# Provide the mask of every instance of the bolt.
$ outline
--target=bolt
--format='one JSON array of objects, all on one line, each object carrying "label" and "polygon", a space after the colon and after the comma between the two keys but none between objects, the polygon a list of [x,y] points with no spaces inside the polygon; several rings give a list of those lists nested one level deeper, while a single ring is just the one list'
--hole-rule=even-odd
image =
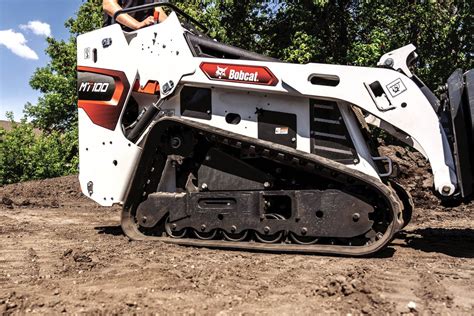
[{"label": "bolt", "polygon": [[203,231],[203,233],[206,229],[206,225],[204,224],[202,225],[201,226],[201,231]]},{"label": "bolt", "polygon": [[147,219],[146,215],[145,217],[144,215],[142,218],[142,223],[146,223]]},{"label": "bolt", "polygon": [[355,159],[353,160],[354,164],[355,164],[359,163],[359,160],[357,159]]},{"label": "bolt", "polygon": [[451,189],[449,186],[443,186],[442,191],[443,194],[448,195],[450,193]]},{"label": "bolt", "polygon": [[176,224],[172,224],[171,226],[172,230],[176,230],[177,226]]},{"label": "bolt", "polygon": [[379,232],[379,233],[376,234],[376,240],[380,240],[383,236],[383,234]]},{"label": "bolt", "polygon": [[270,227],[269,226],[265,226],[264,229],[263,228],[265,234],[268,234],[270,231]]},{"label": "bolt", "polygon": [[296,142],[296,138],[293,137],[291,140],[291,142],[294,142],[292,143]]},{"label": "bolt", "polygon": [[205,183],[204,182],[201,186],[202,191],[203,190],[207,190],[208,189],[208,185]]},{"label": "bolt", "polygon": [[391,58],[389,58],[385,60],[384,65],[390,67],[392,67],[394,64],[394,60]]},{"label": "bolt", "polygon": [[234,225],[230,227],[232,228],[230,229],[233,234],[237,229],[238,228]]},{"label": "bolt", "polygon": [[264,188],[270,188],[271,184],[268,182],[264,182]]},{"label": "bolt", "polygon": [[305,227],[304,226],[301,230],[301,234],[304,235],[308,234],[307,233],[307,228]]},{"label": "bolt", "polygon": [[353,221],[356,222],[360,219],[360,214],[358,213],[354,213],[352,217]]},{"label": "bolt", "polygon": [[205,158],[206,161],[210,161],[211,159],[211,158],[208,154]]},{"label": "bolt", "polygon": [[178,137],[173,137],[171,140],[171,147],[175,149],[179,148],[181,145],[181,139]]}]

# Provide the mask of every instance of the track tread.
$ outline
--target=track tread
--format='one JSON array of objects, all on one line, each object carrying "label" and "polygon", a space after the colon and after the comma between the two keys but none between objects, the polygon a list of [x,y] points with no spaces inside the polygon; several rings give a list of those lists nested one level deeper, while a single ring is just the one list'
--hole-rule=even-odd
[{"label": "track tread", "polygon": [[[370,177],[356,170],[351,169],[346,166],[322,157],[300,151],[281,145],[240,135],[192,121],[175,117],[167,117],[158,120],[152,128],[168,124],[180,124],[198,131],[200,135],[205,136],[213,142],[219,142],[240,149],[255,153],[259,152],[263,156],[303,168],[307,170],[311,169],[340,182],[343,181],[349,185],[363,184],[367,190],[373,190],[378,191],[379,198],[383,198],[390,209],[392,220],[382,237],[370,244],[363,246],[330,245],[322,244],[305,245],[280,243],[276,244],[269,244],[250,242],[237,242],[222,240],[181,239],[146,235],[139,230],[135,222],[134,211],[140,202],[132,199],[137,195],[130,194],[135,188],[131,187],[129,191],[129,198],[125,204],[122,213],[122,227],[127,236],[134,240],[158,240],[167,243],[199,247],[218,248],[272,252],[323,254],[358,256],[365,256],[378,251],[387,245],[393,238],[396,232],[400,230],[403,224],[401,216],[403,205],[394,189],[375,178]],[[143,187],[141,197],[149,194],[147,187]],[[150,173],[156,174],[156,169]],[[135,178],[139,172],[137,168]],[[145,178],[150,179],[151,175]]]}]

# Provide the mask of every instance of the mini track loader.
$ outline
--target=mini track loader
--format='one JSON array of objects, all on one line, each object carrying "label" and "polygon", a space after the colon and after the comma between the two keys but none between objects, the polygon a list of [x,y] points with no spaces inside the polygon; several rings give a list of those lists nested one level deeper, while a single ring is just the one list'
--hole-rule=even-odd
[{"label": "mini track loader", "polygon": [[208,37],[204,26],[171,4],[164,3],[141,6],[119,11],[116,15],[163,5],[173,10],[168,20],[127,34],[116,24],[79,36],[77,45],[80,160],[80,181],[83,193],[104,207],[119,203],[123,205],[122,228],[130,238],[138,240],[159,240],[182,245],[279,252],[317,253],[351,255],[367,255],[382,249],[410,219],[413,206],[409,194],[391,178],[391,159],[379,156],[377,145],[369,142],[367,123],[381,128],[419,151],[429,160],[434,178],[434,192],[444,199],[467,199],[472,197],[474,161],[474,71],[455,71],[448,80],[443,98],[439,99],[408,68],[416,57],[414,45],[409,45],[383,55],[376,68],[320,64],[290,64],[220,43]]}]

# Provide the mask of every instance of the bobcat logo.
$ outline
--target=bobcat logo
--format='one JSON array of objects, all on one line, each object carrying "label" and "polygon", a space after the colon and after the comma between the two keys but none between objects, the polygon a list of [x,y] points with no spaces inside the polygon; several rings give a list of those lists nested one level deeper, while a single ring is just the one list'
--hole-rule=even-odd
[{"label": "bobcat logo", "polygon": [[220,79],[224,78],[222,77],[227,77],[226,72],[228,68],[229,67],[223,68],[222,68],[218,66],[217,65],[217,69],[215,75]]}]

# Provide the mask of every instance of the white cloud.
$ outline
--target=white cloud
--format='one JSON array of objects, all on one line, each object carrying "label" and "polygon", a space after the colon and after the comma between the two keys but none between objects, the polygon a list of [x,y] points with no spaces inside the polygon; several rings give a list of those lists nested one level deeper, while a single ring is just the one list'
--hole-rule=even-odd
[{"label": "white cloud", "polygon": [[0,30],[0,44],[5,46],[15,54],[23,58],[28,59],[38,60],[39,58],[35,51],[26,45],[27,41],[22,33],[15,32],[11,29],[7,30]]},{"label": "white cloud", "polygon": [[51,35],[51,28],[49,24],[47,23],[35,20],[36,21],[29,21],[28,24],[24,25],[23,24],[19,26],[22,30],[29,30],[33,32],[35,34],[41,36],[50,37]]}]

